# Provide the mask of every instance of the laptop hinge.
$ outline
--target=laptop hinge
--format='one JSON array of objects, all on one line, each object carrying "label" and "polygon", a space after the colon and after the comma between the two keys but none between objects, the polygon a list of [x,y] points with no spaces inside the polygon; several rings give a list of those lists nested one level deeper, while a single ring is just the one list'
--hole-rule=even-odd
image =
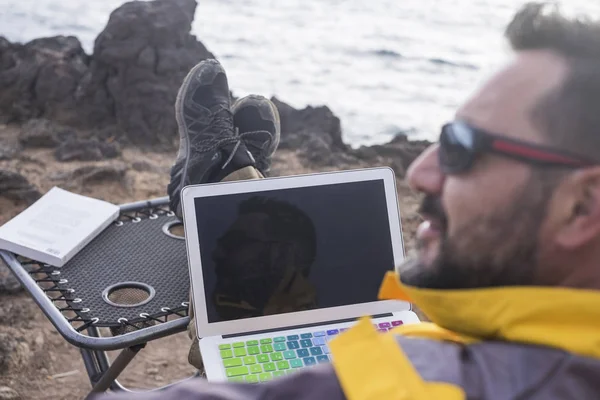
[{"label": "laptop hinge", "polygon": [[[353,322],[359,319],[357,318],[349,318],[347,319],[334,320],[308,324],[289,326],[263,330],[246,332],[242,333],[223,335],[223,339],[230,338],[241,337],[245,336],[268,333],[282,331],[286,330],[306,328],[326,325],[331,324]],[[394,315],[391,313],[385,313],[383,314],[371,315],[370,318],[377,318],[390,317]]]}]

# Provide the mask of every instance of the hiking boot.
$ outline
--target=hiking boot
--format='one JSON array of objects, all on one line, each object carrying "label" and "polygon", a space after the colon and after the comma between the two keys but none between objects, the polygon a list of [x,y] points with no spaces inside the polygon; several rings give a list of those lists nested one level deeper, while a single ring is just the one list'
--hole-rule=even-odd
[{"label": "hiking boot", "polygon": [[167,189],[170,200],[170,209],[181,219],[182,217],[180,194],[183,187],[192,184],[199,184],[219,181],[231,173],[242,168],[255,165],[254,159],[234,130],[233,115],[230,109],[230,95],[226,73],[220,63],[212,58],[201,62],[192,69],[185,78],[179,90],[175,106],[175,112],[180,138],[180,145],[176,160],[171,170],[171,180]]},{"label": "hiking boot", "polygon": [[239,135],[256,162],[256,167],[265,177],[271,166],[271,158],[278,146],[280,141],[280,117],[276,106],[269,100],[262,96],[256,95],[250,95],[236,101],[232,106],[232,110],[234,117],[234,124],[239,130]]}]

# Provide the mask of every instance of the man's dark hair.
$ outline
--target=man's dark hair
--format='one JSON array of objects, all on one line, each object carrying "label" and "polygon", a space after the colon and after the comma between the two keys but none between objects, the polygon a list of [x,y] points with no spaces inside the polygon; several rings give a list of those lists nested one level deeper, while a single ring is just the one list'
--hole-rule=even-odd
[{"label": "man's dark hair", "polygon": [[600,23],[580,18],[568,18],[562,14],[556,5],[551,3],[528,3],[517,13],[506,29],[505,35],[515,51],[530,50],[550,50],[563,57],[570,67],[568,76],[563,84],[539,103],[533,111],[533,120],[546,134],[550,144],[595,160],[600,160]]},{"label": "man's dark hair", "polygon": [[249,199],[241,203],[238,211],[240,215],[252,213],[261,213],[269,216],[269,234],[275,240],[279,240],[293,244],[295,249],[294,254],[294,260],[297,267],[301,268],[304,274],[308,275],[310,268],[316,257],[316,231],[313,222],[307,214],[293,204],[283,201],[257,196]]}]

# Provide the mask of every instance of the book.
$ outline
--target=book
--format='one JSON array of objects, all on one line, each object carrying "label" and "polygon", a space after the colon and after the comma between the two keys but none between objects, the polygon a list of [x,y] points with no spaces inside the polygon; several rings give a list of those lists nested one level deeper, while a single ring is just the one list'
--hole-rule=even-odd
[{"label": "book", "polygon": [[33,204],[18,215],[0,227],[0,249],[9,251],[22,256],[57,267],[61,267],[65,264],[108,226],[119,217],[119,207],[108,202],[73,193],[60,188],[54,187]]}]

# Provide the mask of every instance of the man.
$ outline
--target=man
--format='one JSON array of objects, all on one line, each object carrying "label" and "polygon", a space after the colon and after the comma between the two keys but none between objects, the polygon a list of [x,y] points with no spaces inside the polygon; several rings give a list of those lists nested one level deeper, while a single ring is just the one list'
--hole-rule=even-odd
[{"label": "man", "polygon": [[[316,366],[264,384],[210,384],[199,380],[176,386],[161,393],[139,398],[215,399],[474,399],[600,399],[600,172],[600,114],[596,105],[600,96],[600,24],[572,22],[536,3],[525,6],[508,26],[506,33],[516,56],[458,110],[455,121],[443,128],[439,142],[423,153],[408,170],[408,182],[425,196],[421,212],[426,221],[418,228],[419,257],[399,268],[401,277],[386,275],[380,297],[413,300],[434,322],[400,327],[390,333],[378,334],[366,320],[331,342],[333,364]],[[214,61],[205,71],[218,71],[218,79],[211,80],[215,100],[219,81],[219,106],[210,107],[208,94],[194,104],[213,120],[212,125],[182,124],[186,112],[178,101],[179,119],[188,147],[204,151],[178,161],[185,164],[182,181],[172,184],[173,207],[178,205],[177,191],[186,183],[226,178],[258,178],[254,165],[262,172],[277,136],[275,114],[264,118],[275,123],[258,129],[270,132],[233,138],[233,121],[227,116],[225,74]],[[227,132],[205,142],[202,138],[218,126]],[[197,85],[184,84],[184,91],[195,91],[202,84],[191,78]],[[136,395],[118,395],[114,399],[136,399]],[[218,167],[206,167],[213,158],[219,159]],[[174,178],[182,175],[176,165]],[[250,154],[262,162],[253,164]]]}]

